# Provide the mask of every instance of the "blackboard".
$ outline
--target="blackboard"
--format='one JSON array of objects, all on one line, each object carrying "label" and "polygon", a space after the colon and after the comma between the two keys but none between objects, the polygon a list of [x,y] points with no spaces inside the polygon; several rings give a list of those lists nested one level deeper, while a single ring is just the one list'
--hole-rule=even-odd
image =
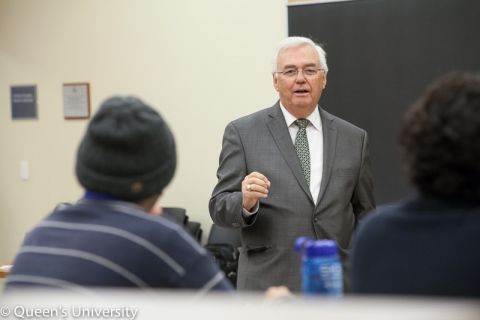
[{"label": "blackboard", "polygon": [[292,6],[288,6],[288,27],[290,36],[307,36],[323,46],[327,53],[327,61],[329,68],[327,87],[320,100],[320,105],[328,111],[368,131],[370,140],[370,151],[375,181],[375,195],[378,204],[400,199],[413,191],[403,174],[398,147],[398,130],[405,111],[423,91],[426,85],[442,74],[453,71],[480,72],[480,1],[470,0],[361,0],[357,1],[334,2]]}]

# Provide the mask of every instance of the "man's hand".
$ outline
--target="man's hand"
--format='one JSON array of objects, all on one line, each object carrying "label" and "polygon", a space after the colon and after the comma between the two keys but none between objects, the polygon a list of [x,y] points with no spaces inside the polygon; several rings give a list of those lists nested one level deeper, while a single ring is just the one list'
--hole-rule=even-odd
[{"label": "man's hand", "polygon": [[269,302],[278,301],[284,301],[293,300],[294,296],[290,290],[285,286],[272,286],[267,289],[264,296],[265,300],[265,301]]},{"label": "man's hand", "polygon": [[243,202],[242,202],[244,210],[251,211],[257,204],[260,198],[267,198],[270,186],[270,181],[262,174],[258,172],[252,172],[243,179],[242,184],[242,188]]}]

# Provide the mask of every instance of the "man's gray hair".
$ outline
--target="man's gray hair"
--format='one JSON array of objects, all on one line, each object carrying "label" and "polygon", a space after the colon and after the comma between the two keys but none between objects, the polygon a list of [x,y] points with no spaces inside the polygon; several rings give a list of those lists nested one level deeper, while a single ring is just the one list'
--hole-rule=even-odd
[{"label": "man's gray hair", "polygon": [[323,48],[319,45],[315,43],[310,39],[305,37],[288,37],[280,42],[274,56],[273,60],[273,64],[272,73],[277,72],[277,65],[279,53],[284,49],[306,45],[312,46],[316,51],[319,57],[320,68],[324,69],[326,74],[328,72],[328,68],[326,60],[326,53]]}]

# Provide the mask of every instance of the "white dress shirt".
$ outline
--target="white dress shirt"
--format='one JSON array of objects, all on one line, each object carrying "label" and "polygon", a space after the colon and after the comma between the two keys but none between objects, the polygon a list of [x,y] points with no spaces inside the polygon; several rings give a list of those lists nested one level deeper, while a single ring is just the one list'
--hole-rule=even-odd
[{"label": "white dress shirt", "polygon": [[[318,107],[306,118],[310,122],[306,129],[308,143],[310,156],[310,191],[315,204],[317,203],[323,171],[323,137],[322,124]],[[295,143],[296,135],[298,131],[298,126],[293,123],[298,119],[287,111],[285,107],[280,102],[280,106],[286,122],[293,143]]]}]

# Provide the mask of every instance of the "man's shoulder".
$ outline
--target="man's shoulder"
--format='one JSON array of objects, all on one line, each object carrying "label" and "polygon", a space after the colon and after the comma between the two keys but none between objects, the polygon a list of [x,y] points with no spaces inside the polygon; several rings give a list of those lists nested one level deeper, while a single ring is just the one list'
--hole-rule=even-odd
[{"label": "man's shoulder", "polygon": [[107,227],[119,229],[130,232],[146,235],[164,234],[169,233],[171,237],[175,234],[179,234],[184,231],[180,226],[164,217],[151,215],[141,209],[132,203],[120,201],[80,201],[75,204],[58,208],[46,219],[49,220],[76,223],[98,224]]},{"label": "man's shoulder", "polygon": [[321,117],[325,118],[326,123],[331,123],[336,127],[343,130],[347,130],[358,134],[365,134],[365,130],[351,123],[346,120],[332,114],[328,112],[324,109],[320,107],[320,113]]},{"label": "man's shoulder", "polygon": [[229,123],[237,127],[241,127],[250,126],[255,124],[259,122],[264,122],[266,118],[270,115],[280,111],[276,109],[280,107],[276,103],[274,106],[268,107],[247,115],[241,117],[234,120]]}]

